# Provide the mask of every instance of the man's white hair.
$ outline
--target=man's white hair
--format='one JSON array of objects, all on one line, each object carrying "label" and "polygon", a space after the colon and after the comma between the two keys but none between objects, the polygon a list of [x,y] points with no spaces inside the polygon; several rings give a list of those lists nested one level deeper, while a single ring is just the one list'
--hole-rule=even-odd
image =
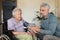
[{"label": "man's white hair", "polygon": [[50,9],[50,5],[47,4],[47,3],[43,3],[39,6],[41,7],[45,7],[49,9]]},{"label": "man's white hair", "polygon": [[18,11],[22,12],[23,11],[19,8],[15,8],[14,10],[13,8],[12,15],[13,16],[14,16],[16,11]]}]

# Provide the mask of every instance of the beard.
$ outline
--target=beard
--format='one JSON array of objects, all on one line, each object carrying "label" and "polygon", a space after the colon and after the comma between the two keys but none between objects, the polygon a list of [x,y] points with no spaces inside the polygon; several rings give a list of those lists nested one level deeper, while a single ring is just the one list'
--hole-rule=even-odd
[{"label": "beard", "polygon": [[40,18],[43,18],[42,14],[41,16],[40,14]]},{"label": "beard", "polygon": [[45,13],[43,14],[41,14],[40,17],[42,18],[46,16],[48,14]]}]

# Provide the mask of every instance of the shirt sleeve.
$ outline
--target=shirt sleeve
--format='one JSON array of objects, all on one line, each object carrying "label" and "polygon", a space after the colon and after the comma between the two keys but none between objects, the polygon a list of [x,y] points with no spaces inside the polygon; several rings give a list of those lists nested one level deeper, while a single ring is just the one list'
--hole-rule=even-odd
[{"label": "shirt sleeve", "polygon": [[48,25],[48,30],[41,29],[40,32],[40,33],[49,35],[53,35],[56,29],[57,25],[57,18],[56,17],[52,17],[50,20],[49,24]]},{"label": "shirt sleeve", "polygon": [[11,20],[8,20],[7,22],[8,30],[15,30],[14,25]]}]

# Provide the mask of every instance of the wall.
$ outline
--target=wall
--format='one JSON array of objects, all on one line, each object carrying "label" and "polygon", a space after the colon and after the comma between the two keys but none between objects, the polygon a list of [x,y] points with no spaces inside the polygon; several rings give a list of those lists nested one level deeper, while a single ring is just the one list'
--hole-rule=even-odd
[{"label": "wall", "polygon": [[23,13],[23,19],[24,19],[29,22],[32,22],[33,18],[37,16],[35,15],[37,10],[38,11],[39,11],[40,3],[41,5],[44,1],[44,3],[48,3],[51,7],[50,11],[53,11],[55,14],[55,0],[17,0],[17,7],[22,9]]},{"label": "wall", "polygon": [[56,0],[55,2],[56,8],[56,13],[58,18],[60,18],[60,0]]}]

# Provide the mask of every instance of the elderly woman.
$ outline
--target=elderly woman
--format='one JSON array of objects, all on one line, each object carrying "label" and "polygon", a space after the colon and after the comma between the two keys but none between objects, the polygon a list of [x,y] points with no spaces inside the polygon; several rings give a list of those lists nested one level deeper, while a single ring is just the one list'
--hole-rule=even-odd
[{"label": "elderly woman", "polygon": [[8,22],[8,30],[14,30],[12,32],[16,37],[17,38],[20,40],[32,40],[32,37],[29,33],[25,32],[23,23],[25,22],[22,18],[22,10],[18,8],[15,8],[12,12],[12,18],[8,19],[7,24]]}]

